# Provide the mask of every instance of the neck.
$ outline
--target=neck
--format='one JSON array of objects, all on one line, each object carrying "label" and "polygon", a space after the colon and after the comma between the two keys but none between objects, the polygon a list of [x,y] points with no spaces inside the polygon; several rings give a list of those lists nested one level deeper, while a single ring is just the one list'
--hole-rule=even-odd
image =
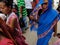
[{"label": "neck", "polygon": [[44,12],[48,9],[46,8],[47,9],[42,9],[42,12]]}]

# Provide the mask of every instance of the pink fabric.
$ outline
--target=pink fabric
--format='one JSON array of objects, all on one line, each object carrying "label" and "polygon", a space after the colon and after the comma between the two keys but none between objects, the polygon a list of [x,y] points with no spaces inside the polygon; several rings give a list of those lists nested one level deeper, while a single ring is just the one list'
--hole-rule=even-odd
[{"label": "pink fabric", "polygon": [[25,43],[25,37],[22,35],[21,28],[20,28],[18,19],[15,13],[13,12],[12,12],[7,19],[7,20],[6,24],[10,25],[12,23],[10,22],[14,20],[12,19],[16,19],[17,21],[15,29],[17,30],[12,31],[11,34],[12,35],[14,40],[16,40],[17,44],[20,45],[27,45],[29,44]]},{"label": "pink fabric", "polygon": [[12,20],[15,19],[17,20],[17,23],[14,25],[16,25],[16,29],[19,31],[21,32],[19,33],[22,33],[19,23],[19,22],[18,18],[14,12],[12,12],[7,19],[6,24],[10,25]]},{"label": "pink fabric", "polygon": [[54,43],[53,45],[60,45],[60,39],[59,39],[55,42]]},{"label": "pink fabric", "polygon": [[14,42],[13,44],[12,40],[5,38],[0,41],[0,45],[14,45]]}]

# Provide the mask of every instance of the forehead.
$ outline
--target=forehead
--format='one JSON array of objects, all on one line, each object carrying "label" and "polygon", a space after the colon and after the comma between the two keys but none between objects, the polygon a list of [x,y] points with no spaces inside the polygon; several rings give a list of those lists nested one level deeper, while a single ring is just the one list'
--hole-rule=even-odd
[{"label": "forehead", "polygon": [[1,2],[0,3],[0,8],[5,6],[5,3]]},{"label": "forehead", "polygon": [[48,0],[44,0],[44,3],[48,2]]}]

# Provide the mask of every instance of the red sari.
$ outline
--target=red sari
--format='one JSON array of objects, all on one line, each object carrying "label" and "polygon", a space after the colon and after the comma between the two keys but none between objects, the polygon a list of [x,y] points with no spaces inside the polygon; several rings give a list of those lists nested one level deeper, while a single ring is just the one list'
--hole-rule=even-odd
[{"label": "red sari", "polygon": [[[25,37],[22,35],[21,32],[20,32],[21,30],[19,30],[20,29],[19,25],[16,27],[18,30],[13,29],[7,25],[0,17],[0,28],[2,28],[3,32],[6,36],[7,37],[10,39],[14,42],[14,45],[29,45],[25,43]],[[14,17],[15,15],[14,13],[11,14],[13,15],[13,18],[16,18]],[[9,19],[7,23],[10,24]],[[2,41],[3,42],[4,40]],[[10,18],[9,18],[10,19]],[[11,18],[12,19],[12,18]],[[11,21],[11,20],[10,21]],[[9,22],[9,23],[8,22]]]},{"label": "red sari", "polygon": [[5,38],[0,41],[0,45],[14,45],[13,41],[7,38]]},{"label": "red sari", "polygon": [[17,42],[18,45],[27,45],[25,42],[25,38],[22,34],[21,28],[20,27],[18,18],[14,12],[12,12],[7,19],[6,23],[7,25],[11,25],[14,18],[15,20],[16,18],[15,25],[14,23],[15,27],[13,31],[11,31],[11,34],[16,42]]}]

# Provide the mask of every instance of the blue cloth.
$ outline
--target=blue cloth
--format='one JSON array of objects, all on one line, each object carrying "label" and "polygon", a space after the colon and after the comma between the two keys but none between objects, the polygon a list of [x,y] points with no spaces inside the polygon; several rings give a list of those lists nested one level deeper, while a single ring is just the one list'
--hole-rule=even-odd
[{"label": "blue cloth", "polygon": [[30,31],[35,30],[33,31],[37,31],[37,27],[35,27],[39,25],[36,24],[38,23],[32,24],[33,23],[35,22],[31,21],[31,26],[32,25],[30,28]]},{"label": "blue cloth", "polygon": [[[40,16],[38,22],[37,34],[39,37],[39,35],[44,33],[44,32],[48,31],[52,24],[55,20],[55,18],[56,20],[58,16],[58,12],[52,8],[52,0],[48,0],[48,8],[44,13],[40,14]],[[43,37],[38,39],[37,41],[37,45],[48,45],[48,43],[50,39],[53,32],[53,27],[50,32],[45,36]],[[44,3],[44,0],[40,0],[40,1],[35,8],[37,8]]]},{"label": "blue cloth", "polygon": [[48,45],[48,41],[50,40],[53,30],[49,32],[45,37],[41,38],[40,37],[37,41],[37,44],[35,45]]}]

